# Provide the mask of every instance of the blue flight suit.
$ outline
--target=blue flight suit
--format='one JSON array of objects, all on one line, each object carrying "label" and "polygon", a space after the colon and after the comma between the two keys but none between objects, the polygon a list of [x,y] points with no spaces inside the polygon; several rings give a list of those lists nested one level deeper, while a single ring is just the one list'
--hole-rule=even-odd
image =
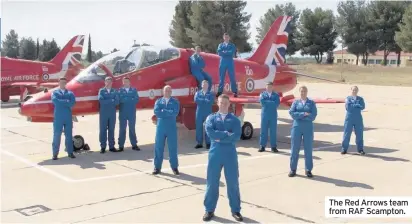
[{"label": "blue flight suit", "polygon": [[179,113],[180,109],[180,104],[178,100],[172,97],[171,97],[166,105],[166,99],[163,97],[156,100],[154,108],[154,112],[157,118],[156,134],[155,141],[155,147],[154,164],[155,168],[161,170],[162,166],[164,149],[165,145],[165,139],[167,138],[168,147],[169,151],[169,160],[171,168],[174,169],[178,168],[177,141],[177,131],[176,118]]},{"label": "blue flight suit", "polygon": [[345,105],[347,113],[346,114],[344,126],[344,132],[342,146],[342,151],[346,152],[348,149],[351,135],[353,128],[356,136],[356,143],[358,152],[363,151],[364,144],[363,139],[363,129],[364,131],[363,119],[361,111],[365,109],[365,103],[363,98],[358,96],[354,99],[355,98],[349,95],[346,99]]},{"label": "blue flight suit", "polygon": [[[203,125],[208,115],[212,114],[212,107],[214,103],[214,95],[209,91],[205,93],[201,90],[197,92],[196,93],[194,99],[195,103],[197,104],[196,115],[196,140],[198,144],[202,145],[203,143],[203,133],[204,127]],[[210,139],[206,132],[205,139],[205,141],[208,146],[210,143]]]},{"label": "blue flight suit", "polygon": [[107,141],[108,139],[109,145],[109,149],[113,149],[115,144],[114,136],[114,132],[116,120],[116,107],[119,103],[119,98],[118,93],[115,89],[111,88],[109,93],[106,88],[101,88],[98,94],[98,98],[100,105],[99,117],[100,131],[99,139],[101,148],[105,150]]},{"label": "blue flight suit", "polygon": [[261,125],[260,142],[260,146],[266,147],[268,134],[268,127],[270,130],[270,139],[271,147],[277,147],[277,121],[278,115],[277,110],[280,104],[280,97],[276,92],[272,92],[270,95],[266,90],[260,94],[260,102],[262,106],[261,113]]},{"label": "blue flight suit", "polygon": [[[304,105],[301,100],[295,100],[290,108],[289,113],[294,120],[293,125],[291,131],[291,148],[290,167],[291,171],[296,171],[298,162],[301,143],[303,137],[304,152],[305,160],[305,167],[306,171],[312,171],[313,167],[313,160],[312,156],[313,146],[314,131],[313,122],[316,118],[317,114],[317,110],[316,103],[308,98]],[[311,113],[307,116],[304,116],[304,112]]]},{"label": "blue flight suit", "polygon": [[210,91],[212,86],[212,80],[210,76],[204,71],[203,70],[205,66],[205,64],[204,60],[200,55],[194,54],[190,57],[190,66],[191,72],[195,77],[198,83],[198,88],[201,89],[201,84],[203,80],[207,80],[209,84],[208,90]]},{"label": "blue flight suit", "polygon": [[228,71],[231,85],[231,89],[233,93],[237,93],[238,92],[234,68],[234,61],[233,57],[234,57],[236,52],[236,48],[234,44],[232,43],[228,43],[225,47],[225,43],[220,43],[217,50],[219,57],[220,55],[219,74],[220,80],[218,89],[218,93],[222,93],[223,92],[224,84],[226,73],[226,71]]},{"label": "blue flight suit", "polygon": [[129,139],[132,146],[137,146],[137,142],[135,129],[136,117],[136,105],[139,100],[138,90],[137,92],[136,88],[130,87],[128,91],[124,87],[119,89],[119,101],[120,105],[119,112],[119,123],[120,121],[118,144],[119,144],[119,148],[123,148],[125,143],[126,135],[126,126],[129,125]]},{"label": "blue flight suit", "polygon": [[[238,159],[236,147],[236,142],[240,140],[241,132],[241,122],[234,114],[228,113],[223,121],[221,114],[217,112],[208,116],[205,125],[205,129],[211,140],[211,147],[209,151],[207,173],[207,187],[204,202],[206,212],[214,212],[218,200],[219,192],[219,182],[222,168],[224,167],[224,171],[227,187],[227,192],[232,213],[240,212],[241,206],[239,184],[239,180]],[[234,133],[229,136],[228,132]],[[219,142],[215,140],[220,140]]]},{"label": "blue flight suit", "polygon": [[53,133],[53,140],[52,144],[53,156],[57,156],[59,152],[60,145],[61,139],[61,135],[64,127],[65,139],[65,144],[68,154],[73,154],[73,141],[72,130],[73,126],[72,115],[72,109],[76,101],[73,92],[66,90],[57,89],[53,91],[51,98],[54,108]]}]

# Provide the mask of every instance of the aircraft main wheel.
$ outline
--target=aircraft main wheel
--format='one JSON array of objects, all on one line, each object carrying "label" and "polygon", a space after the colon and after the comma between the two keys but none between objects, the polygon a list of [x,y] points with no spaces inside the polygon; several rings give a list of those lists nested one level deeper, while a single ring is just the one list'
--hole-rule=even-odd
[{"label": "aircraft main wheel", "polygon": [[241,139],[244,140],[248,140],[252,138],[253,134],[253,127],[251,123],[249,122],[244,122],[243,127],[242,125],[242,130]]},{"label": "aircraft main wheel", "polygon": [[84,148],[85,144],[84,138],[80,135],[75,135],[73,138],[73,143],[74,151],[78,151]]}]

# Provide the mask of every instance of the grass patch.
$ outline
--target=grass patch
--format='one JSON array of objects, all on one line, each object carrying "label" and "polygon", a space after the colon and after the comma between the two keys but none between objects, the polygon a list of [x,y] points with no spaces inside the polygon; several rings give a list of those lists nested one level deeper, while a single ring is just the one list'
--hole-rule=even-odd
[{"label": "grass patch", "polygon": [[[304,64],[300,65],[290,65],[299,72],[310,75],[321,77],[327,79],[338,81],[345,81],[346,83],[375,85],[388,86],[412,86],[412,67],[402,67],[366,66],[360,66],[344,64],[344,65],[337,64],[333,65],[317,64]],[[325,81],[313,79],[305,77],[298,77],[298,81],[307,82],[325,82]]]}]

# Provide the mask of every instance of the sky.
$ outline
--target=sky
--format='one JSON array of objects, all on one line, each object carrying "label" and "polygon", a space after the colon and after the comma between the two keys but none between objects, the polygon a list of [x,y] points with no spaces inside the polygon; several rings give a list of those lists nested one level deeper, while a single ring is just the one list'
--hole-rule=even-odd
[{"label": "sky", "polygon": [[[113,49],[126,49],[132,46],[135,40],[139,43],[146,43],[163,46],[170,44],[169,27],[174,14],[174,8],[178,1],[168,1],[154,0],[150,1],[128,0],[86,0],[82,1],[76,0],[50,0],[46,1],[34,0],[1,0],[1,41],[12,28],[18,33],[19,37],[29,37],[49,40],[54,39],[61,48],[75,35],[91,35],[92,50],[108,53]],[[251,42],[256,48],[255,36],[260,17],[271,7],[288,2],[294,3],[298,10],[320,7],[324,9],[331,9],[336,13],[338,0],[315,0],[273,1],[248,1],[245,11],[252,14],[250,22]],[[82,52],[87,52],[87,38]]]}]

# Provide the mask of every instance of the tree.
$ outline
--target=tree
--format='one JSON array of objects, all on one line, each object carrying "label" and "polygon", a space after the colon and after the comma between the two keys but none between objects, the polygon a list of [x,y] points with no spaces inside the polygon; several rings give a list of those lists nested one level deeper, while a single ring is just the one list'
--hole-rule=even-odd
[{"label": "tree", "polygon": [[247,3],[244,1],[197,1],[192,3],[190,19],[191,29],[186,29],[187,34],[193,41],[196,45],[200,45],[205,52],[216,53],[218,44],[222,42],[223,33],[227,32],[231,36],[231,40],[236,46],[239,51],[251,51],[251,45],[247,42],[250,37],[248,30],[250,26],[248,25],[251,15],[243,11]]},{"label": "tree", "polygon": [[98,60],[103,57],[103,53],[100,51],[99,51],[95,53],[93,60],[93,62]]},{"label": "tree", "polygon": [[401,49],[397,44],[395,40],[395,33],[400,30],[398,25],[401,21],[406,7],[411,3],[403,1],[374,1],[370,3],[369,12],[369,18],[372,22],[375,29],[378,35],[379,46],[379,50],[384,51],[384,58],[383,63],[386,67],[387,63],[387,57],[390,52],[396,52],[398,55],[398,64],[399,66],[399,61]]},{"label": "tree", "polygon": [[288,38],[288,44],[286,53],[290,56],[294,55],[297,50],[298,52],[299,48],[296,41],[297,35],[297,24],[299,20],[300,11],[298,11],[293,3],[285,3],[287,4],[276,5],[275,8],[271,8],[260,18],[259,22],[259,26],[257,28],[257,32],[256,41],[259,45],[271,26],[278,17],[283,15],[292,16],[292,20],[290,23],[290,30]]},{"label": "tree", "polygon": [[48,61],[54,58],[60,50],[60,49],[54,39],[53,38],[50,42],[45,39],[44,38],[43,43],[40,47],[40,49],[39,60],[44,61]]},{"label": "tree", "polygon": [[19,45],[18,34],[12,29],[6,36],[5,40],[2,43],[3,47],[4,55],[5,56],[12,58],[17,58],[19,54]]},{"label": "tree", "polygon": [[325,52],[332,51],[336,48],[335,41],[337,34],[335,30],[334,24],[335,20],[332,10],[323,10],[319,7],[313,11],[309,9],[304,9],[300,16],[300,28],[299,43],[302,47],[301,52],[302,55],[310,55],[315,56],[317,63],[321,63]]},{"label": "tree", "polygon": [[338,16],[336,20],[336,27],[342,39],[342,44],[347,46],[347,51],[357,56],[356,65],[358,65],[359,56],[364,54],[367,50],[365,45],[363,45],[363,39],[365,34],[363,29],[362,29],[366,21],[364,15],[364,1],[348,1],[344,2],[339,2],[337,12],[338,10]]},{"label": "tree", "polygon": [[91,38],[89,33],[88,47],[87,58],[87,59],[88,62],[92,62],[92,57],[91,42]]},{"label": "tree", "polygon": [[39,57],[40,49],[39,38],[37,38],[36,49],[36,59],[40,58]]},{"label": "tree", "polygon": [[192,39],[187,35],[186,30],[187,29],[191,29],[190,20],[189,18],[191,14],[191,8],[192,2],[190,1],[179,1],[179,2],[175,7],[175,14],[171,23],[171,25],[169,29],[169,34],[171,39],[170,44],[176,47],[183,48],[189,48],[193,47],[192,43],[193,43]]},{"label": "tree", "polygon": [[395,38],[396,42],[404,51],[408,52],[412,52],[412,4],[410,5],[409,5],[405,12],[403,16],[402,22],[399,26],[399,31],[395,33]]},{"label": "tree", "polygon": [[19,58],[24,59],[31,60],[35,60],[36,58],[36,43],[32,39],[31,37],[29,38],[22,38],[20,42],[19,53]]}]

